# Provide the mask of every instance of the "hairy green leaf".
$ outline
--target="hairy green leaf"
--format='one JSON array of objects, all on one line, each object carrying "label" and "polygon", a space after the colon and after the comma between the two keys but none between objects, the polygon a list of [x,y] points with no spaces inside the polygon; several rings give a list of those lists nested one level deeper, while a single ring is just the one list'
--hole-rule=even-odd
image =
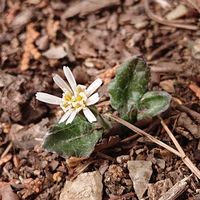
[{"label": "hairy green leaf", "polygon": [[93,124],[92,124],[87,121],[81,116],[76,116],[76,117],[72,123],[66,125],[65,123],[58,124],[53,127],[50,131],[50,132],[46,137],[43,145],[47,150],[59,153],[60,154],[66,156],[87,157],[91,154],[94,149],[94,147],[97,142],[101,137],[102,135],[102,131],[100,130],[95,130],[93,126],[95,125]]},{"label": "hairy green leaf", "polygon": [[147,65],[143,59],[139,57],[136,57],[126,62],[119,67],[117,71],[116,76],[112,82],[110,84],[108,88],[109,93],[111,102],[111,106],[119,112],[122,118],[124,118],[128,120],[133,120],[136,116],[136,110],[138,109],[139,105],[139,101],[148,88],[149,74],[149,69]]},{"label": "hairy green leaf", "polygon": [[145,93],[141,99],[140,101],[138,115],[137,114],[137,119],[140,120],[147,117],[152,117],[157,115],[163,112],[168,109],[168,108],[170,104],[171,98],[171,94],[170,96],[167,92],[161,91],[150,91],[146,93]]}]

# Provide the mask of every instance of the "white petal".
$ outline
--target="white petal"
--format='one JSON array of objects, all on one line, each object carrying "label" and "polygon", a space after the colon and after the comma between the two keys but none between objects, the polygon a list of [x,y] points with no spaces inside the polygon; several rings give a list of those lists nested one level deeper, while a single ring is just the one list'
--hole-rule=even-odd
[{"label": "white petal", "polygon": [[71,88],[72,88],[73,92],[75,92],[77,85],[73,75],[70,69],[69,68],[69,67],[64,66],[63,69],[65,75],[69,83]]},{"label": "white petal", "polygon": [[86,91],[87,95],[88,96],[89,96],[95,92],[101,85],[102,84],[102,80],[99,78],[97,79],[88,87]]},{"label": "white petal", "polygon": [[64,112],[66,112],[70,110],[71,110],[72,106],[70,105],[66,107],[63,107],[61,103],[61,108],[62,108]]},{"label": "white petal", "polygon": [[57,86],[61,88],[63,91],[64,92],[68,91],[71,92],[71,90],[67,83],[58,75],[57,74],[53,76],[53,79]]},{"label": "white petal", "polygon": [[41,92],[37,92],[36,95],[36,99],[43,102],[56,105],[60,105],[60,104],[62,100],[61,98],[53,95]]},{"label": "white petal", "polygon": [[65,113],[61,118],[58,123],[61,123],[67,120],[71,114],[72,114],[73,110],[69,110],[66,112]]},{"label": "white petal", "polygon": [[97,120],[93,113],[87,108],[85,108],[84,107],[83,112],[88,121],[91,123]]},{"label": "white petal", "polygon": [[74,119],[77,113],[76,111],[72,111],[71,115],[70,116],[67,120],[66,124],[67,124],[71,123]]},{"label": "white petal", "polygon": [[86,102],[87,103],[87,107],[88,106],[92,105],[98,102],[99,101],[99,97],[98,93],[96,93],[94,94],[88,98]]}]

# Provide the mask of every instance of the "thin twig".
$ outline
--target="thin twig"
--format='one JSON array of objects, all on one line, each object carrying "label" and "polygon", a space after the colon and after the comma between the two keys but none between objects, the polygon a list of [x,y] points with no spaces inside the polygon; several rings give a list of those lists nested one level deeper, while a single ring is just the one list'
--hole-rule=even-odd
[{"label": "thin twig", "polygon": [[200,14],[200,9],[196,3],[192,0],[187,0],[190,5],[192,5]]},{"label": "thin twig", "polygon": [[112,157],[101,152],[97,152],[96,154],[97,156],[107,160],[110,160],[111,162],[115,162],[115,159]]},{"label": "thin twig", "polygon": [[163,196],[158,199],[160,200],[174,200],[178,198],[183,192],[187,190],[188,186],[188,181],[191,177],[193,175],[191,175],[187,177],[178,182],[163,195],[161,195]]},{"label": "thin twig", "polygon": [[148,55],[147,59],[150,60],[156,56],[162,51],[169,48],[170,47],[175,46],[177,42],[177,38],[174,39],[169,42],[162,45],[158,48],[153,51],[150,55]]},{"label": "thin twig", "polygon": [[161,73],[165,72],[163,73],[179,73],[183,71],[183,67],[182,66],[177,64],[178,65],[171,65],[170,61],[169,63],[163,64],[161,63],[151,66],[151,72]]},{"label": "thin twig", "polygon": [[70,180],[74,180],[78,175],[85,171],[88,167],[90,165],[96,161],[94,160],[88,160],[86,163],[80,164],[74,169],[73,170],[73,174],[70,174],[69,177]]},{"label": "thin twig", "polygon": [[182,160],[189,169],[200,179],[200,172],[199,170],[185,154],[185,153],[174,136],[168,128],[167,126],[161,118],[160,118],[162,123],[161,123],[163,127],[168,134],[169,136],[172,140],[174,144],[178,150],[178,151],[166,144],[159,140],[147,133],[133,125],[126,121],[122,119],[115,116],[112,116],[108,114],[105,115],[112,119],[125,126],[137,133],[148,138],[149,139],[153,142],[161,146],[169,151],[173,153],[182,159]]},{"label": "thin twig", "polygon": [[8,146],[7,146],[5,150],[2,154],[0,158],[2,159],[3,157],[7,155],[7,154],[10,150],[12,147],[12,142],[10,142]]},{"label": "thin twig", "polygon": [[120,143],[124,143],[129,142],[132,140],[136,140],[134,139],[138,138],[138,136],[140,135],[136,134],[134,135],[133,135],[124,139],[120,141]]},{"label": "thin twig", "polygon": [[186,113],[197,122],[200,123],[200,113],[197,112],[183,105],[179,105],[178,107],[177,105],[177,109]]},{"label": "thin twig", "polygon": [[186,156],[185,158],[182,158],[183,161],[188,168],[200,179],[200,172],[198,168],[194,165],[190,159]]},{"label": "thin twig", "polygon": [[122,119],[115,116],[112,116],[107,114],[106,116],[107,116],[112,119],[127,127],[140,135],[147,137],[149,139],[155,143],[159,145],[168,150],[174,154],[180,157],[181,157],[181,154],[179,152],[168,145],[159,140],[147,133],[133,125]]},{"label": "thin twig", "polygon": [[182,160],[189,169],[200,179],[200,172],[199,170],[186,155],[182,148],[174,136],[165,123],[160,116],[159,118],[161,121],[161,123],[163,127],[173,142],[177,149],[181,155],[181,158]]},{"label": "thin twig", "polygon": [[160,120],[163,127],[173,142],[179,152],[180,152],[181,156],[181,157],[185,157],[186,156],[185,153],[182,148],[179,144],[178,142],[172,133],[169,129],[168,127],[160,116],[157,117],[160,119]]},{"label": "thin twig", "polygon": [[176,23],[173,21],[172,20],[170,21],[164,19],[159,16],[156,15],[150,10],[149,5],[149,0],[143,0],[144,4],[144,7],[146,12],[149,17],[150,18],[155,21],[161,24],[174,27],[179,28],[191,30],[198,30],[199,28],[197,26],[193,25],[186,24]]},{"label": "thin twig", "polygon": [[3,169],[4,173],[9,177],[9,180],[13,180],[13,177],[4,165]]}]

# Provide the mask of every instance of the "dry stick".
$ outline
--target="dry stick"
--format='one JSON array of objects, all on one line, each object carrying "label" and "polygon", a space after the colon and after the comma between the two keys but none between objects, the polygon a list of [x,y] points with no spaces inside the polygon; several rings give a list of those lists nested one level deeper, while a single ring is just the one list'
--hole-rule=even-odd
[{"label": "dry stick", "polygon": [[69,6],[65,11],[62,17],[64,19],[66,19],[74,16],[77,15],[83,16],[88,14],[93,13],[99,10],[107,7],[120,5],[120,0],[108,0],[110,1],[104,0],[100,0],[102,1],[96,0],[91,0],[87,1],[80,1]]},{"label": "dry stick", "polygon": [[107,114],[105,115],[112,119],[127,127],[140,135],[147,137],[149,139],[155,143],[159,145],[173,153],[178,156],[181,157],[181,154],[179,152],[168,145],[159,140],[147,133],[135,126],[122,119],[115,116],[112,116]]},{"label": "dry stick", "polygon": [[175,65],[170,65],[172,63],[169,63],[169,65],[164,65],[160,64],[159,65],[157,64],[153,66],[151,66],[150,70],[152,71],[150,72],[163,73],[163,72],[170,73],[168,72],[173,73],[178,73],[183,72],[183,67],[180,65],[173,66]]},{"label": "dry stick", "polygon": [[175,137],[174,136],[165,123],[161,117],[158,118],[161,120],[161,123],[163,127],[173,142],[177,149],[181,155],[182,160],[189,169],[200,179],[200,172],[199,170],[186,155],[182,148],[179,144]]},{"label": "dry stick", "polygon": [[167,126],[163,120],[159,115],[158,117],[160,120],[163,127],[168,134],[171,139],[179,152],[183,158],[184,157],[186,156],[184,151],[183,150],[174,136]]},{"label": "dry stick", "polygon": [[152,58],[153,58],[157,55],[162,51],[169,48],[170,47],[176,45],[177,41],[177,38],[176,38],[171,41],[167,43],[162,45],[150,54],[147,58],[148,60],[152,60]]},{"label": "dry stick", "polygon": [[9,180],[13,180],[13,177],[5,166],[3,168],[4,173],[9,177]]},{"label": "dry stick", "polygon": [[83,172],[84,172],[87,167],[88,169],[88,166],[95,162],[95,160],[92,160],[88,161],[88,162],[81,165],[80,165],[73,170],[73,174],[69,176],[69,177],[71,181],[73,180],[79,175]]},{"label": "dry stick", "polygon": [[1,159],[5,156],[6,156],[8,152],[9,152],[12,147],[12,143],[11,141],[5,150],[2,154],[0,158]]},{"label": "dry stick", "polygon": [[[192,162],[185,154],[183,150],[179,144],[176,139],[170,131],[166,125],[163,127],[169,135],[172,140],[174,143],[176,147],[179,151],[178,151],[174,149],[168,145],[159,140],[147,133],[133,125],[122,119],[115,116],[112,116],[107,114],[105,115],[112,119],[125,126],[137,133],[143,136],[145,136],[152,141],[157,144],[161,146],[171,152],[180,157],[188,168],[200,179],[200,172],[198,169]],[[163,121],[162,125],[165,124]]]},{"label": "dry stick", "polygon": [[191,178],[191,175],[187,177],[178,182],[170,189],[161,197],[160,196],[159,200],[175,200],[185,191],[186,191],[188,185],[187,181]]},{"label": "dry stick", "polygon": [[140,135],[136,134],[134,135],[133,135],[120,141],[120,143],[123,143],[128,142],[135,139]]},{"label": "dry stick", "polygon": [[174,27],[179,28],[187,29],[192,30],[198,30],[198,27],[193,25],[182,24],[180,23],[176,23],[173,21],[169,21],[162,18],[154,14],[153,13],[149,8],[149,0],[143,0],[144,4],[144,7],[146,12],[149,17],[150,18],[155,21],[161,24]]},{"label": "dry stick", "polygon": [[200,123],[200,113],[197,112],[183,105],[179,105],[178,107],[177,105],[177,109],[186,113],[192,118],[199,123]]},{"label": "dry stick", "polygon": [[194,0],[187,0],[189,4],[191,4],[200,14],[200,9],[196,3],[194,2],[192,1]]}]

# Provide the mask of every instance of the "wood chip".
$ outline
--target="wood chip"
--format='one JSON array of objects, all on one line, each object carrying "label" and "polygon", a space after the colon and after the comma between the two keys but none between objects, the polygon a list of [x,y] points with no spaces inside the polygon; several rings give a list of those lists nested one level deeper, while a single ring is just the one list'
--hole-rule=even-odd
[{"label": "wood chip", "polygon": [[[42,121],[36,124],[31,124],[27,126],[23,127],[20,125],[16,124],[12,124],[9,134],[11,142],[12,141],[14,145],[15,146],[20,148],[29,149],[33,148],[37,145],[42,143],[43,139],[42,139],[47,132],[47,127],[48,119],[46,118],[45,117]],[[26,137],[23,136],[26,135]]]},{"label": "wood chip", "polygon": [[194,123],[194,122],[186,113],[182,112],[179,117],[177,122],[177,126],[183,127],[184,128],[190,132],[195,138],[199,139],[200,137],[200,127],[199,125]]},{"label": "wood chip", "polygon": [[14,19],[11,24],[12,27],[13,25],[16,29],[16,27],[21,27],[27,24],[31,19],[33,15],[33,10],[31,9],[27,9],[25,10],[20,12]]},{"label": "wood chip", "polygon": [[18,198],[17,194],[14,193],[12,188],[10,184],[5,182],[0,182],[0,194],[1,200],[19,200],[19,196]]},{"label": "wood chip", "polygon": [[189,85],[189,87],[196,95],[200,100],[200,86],[199,88],[196,84],[192,83]]},{"label": "wood chip", "polygon": [[161,200],[174,200],[178,198],[184,191],[186,191],[188,185],[187,181],[191,178],[189,177],[187,177],[178,182],[169,190],[160,198],[158,199]]},{"label": "wood chip", "polygon": [[59,59],[64,58],[67,54],[63,47],[61,46],[57,46],[59,47],[51,47],[50,49],[43,53],[43,57],[44,56],[50,59]]},{"label": "wood chip", "polygon": [[46,50],[48,48],[49,44],[49,39],[48,35],[45,35],[40,37],[36,40],[36,44],[39,50]]},{"label": "wood chip", "polygon": [[7,155],[0,159],[0,166],[4,164],[5,163],[7,163],[10,159],[11,161],[12,155],[11,154],[7,154]]},{"label": "wood chip", "polygon": [[160,82],[160,87],[166,91],[170,93],[175,93],[174,82],[174,80],[165,80]]},{"label": "wood chip", "polygon": [[188,9],[185,5],[181,4],[179,4],[176,8],[167,14],[166,17],[168,20],[175,20],[184,16],[188,13]]},{"label": "wood chip", "polygon": [[167,0],[153,0],[156,2],[163,8],[166,9],[166,8],[170,8],[171,6]]},{"label": "wood chip", "polygon": [[173,185],[170,179],[164,179],[166,180],[162,180],[157,182],[153,184],[149,184],[148,187],[148,196],[150,200],[156,200],[166,193]]},{"label": "wood chip", "polygon": [[199,38],[195,40],[193,44],[192,42],[191,52],[193,57],[196,59],[200,60],[200,39]]},{"label": "wood chip", "polygon": [[72,17],[76,15],[78,15],[83,16],[93,12],[95,12],[103,8],[109,7],[111,6],[118,5],[120,4],[120,0],[110,0],[108,1],[104,0],[98,1],[100,0],[91,0],[89,1],[86,0],[82,1],[76,2],[67,9],[64,13],[62,17],[65,19]]}]

